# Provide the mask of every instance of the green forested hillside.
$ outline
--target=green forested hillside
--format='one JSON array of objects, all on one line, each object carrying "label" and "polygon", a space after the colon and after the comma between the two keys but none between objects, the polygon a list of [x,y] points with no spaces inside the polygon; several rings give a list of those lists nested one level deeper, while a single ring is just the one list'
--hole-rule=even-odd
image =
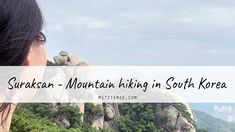
[{"label": "green forested hillside", "polygon": [[[12,132],[20,132],[18,131],[27,132],[27,131],[34,132],[48,132],[46,131],[55,132],[77,132],[81,131],[88,132],[95,132],[99,131],[103,132],[108,131],[115,131],[107,128],[101,130],[97,130],[91,127],[91,123],[93,119],[98,116],[103,116],[100,108],[91,104],[86,104],[86,112],[84,116],[84,122],[80,124],[80,117],[82,116],[77,109],[72,106],[61,106],[58,111],[54,112],[50,104],[20,104],[17,108],[12,120],[11,129]],[[152,104],[121,104],[120,107],[120,111],[123,115],[117,120],[117,124],[121,130],[118,130],[123,132],[130,131],[138,131],[142,132],[153,131],[157,132],[161,130],[156,126],[155,119],[156,118],[154,114]],[[62,128],[58,126],[54,123],[54,117],[62,116],[67,118],[70,122],[70,126],[68,129]]]},{"label": "green forested hillside", "polygon": [[[119,104],[119,108],[120,116],[117,120],[117,127],[119,128],[114,130],[110,128],[101,129],[99,130],[92,128],[92,120],[101,116],[103,116],[103,106],[101,105],[94,106],[93,104],[86,104],[85,106],[86,112],[82,115],[79,110],[72,106],[68,105],[61,105],[57,111],[53,110],[51,104],[22,104],[18,105],[12,121],[11,128],[12,132],[47,132],[47,131],[54,132],[80,132],[78,131],[87,132],[103,132],[116,131],[127,132],[132,131],[147,132],[151,131],[160,132],[164,132],[164,129],[160,128],[159,123],[155,122],[159,119],[158,118],[155,113],[154,104],[148,104],[138,103],[132,104],[125,103]],[[197,111],[193,111],[195,116],[196,120],[195,124],[198,132],[235,132],[235,124],[229,123],[220,119],[214,117],[206,113]],[[68,120],[70,124],[69,128],[63,128],[55,124],[55,118],[60,119],[64,118]],[[183,113],[184,107],[177,108]],[[85,117],[84,118],[84,122],[81,124],[81,116]],[[179,107],[179,105],[176,106]]]},{"label": "green forested hillside", "polygon": [[209,132],[235,132],[235,124],[224,121],[222,119],[216,118],[204,112],[194,110],[193,112],[196,120],[196,127],[199,128],[203,128],[205,129]]},{"label": "green forested hillside", "polygon": [[[85,122],[81,125],[80,120],[81,115],[77,109],[76,109],[72,106],[61,106],[59,110],[55,112],[53,110],[50,104],[20,104],[17,108],[15,113],[13,116],[11,127],[11,132],[81,132],[79,131],[86,132],[95,132],[98,131],[90,126],[92,125],[88,122]],[[69,121],[70,122],[70,126],[68,129],[62,128],[58,126],[53,122],[54,118],[59,116],[62,117],[66,117]],[[100,131],[109,131],[105,129],[103,130]]]}]

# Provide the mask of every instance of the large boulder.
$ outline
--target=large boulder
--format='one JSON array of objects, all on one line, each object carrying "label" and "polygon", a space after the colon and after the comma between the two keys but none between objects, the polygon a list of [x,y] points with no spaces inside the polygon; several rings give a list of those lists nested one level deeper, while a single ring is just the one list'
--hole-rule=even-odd
[{"label": "large boulder", "polygon": [[59,66],[68,64],[69,61],[70,63],[70,59],[67,52],[65,51],[61,51],[59,54],[59,55],[53,57],[54,60],[57,65],[59,65]]}]

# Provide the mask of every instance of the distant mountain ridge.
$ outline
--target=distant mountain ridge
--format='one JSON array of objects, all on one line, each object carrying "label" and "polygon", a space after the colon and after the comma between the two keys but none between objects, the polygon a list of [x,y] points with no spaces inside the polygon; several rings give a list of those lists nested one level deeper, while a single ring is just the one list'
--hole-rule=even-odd
[{"label": "distant mountain ridge", "polygon": [[201,111],[193,110],[194,118],[195,118],[196,128],[199,129],[205,129],[209,131],[207,132],[235,132],[235,124],[233,123],[228,122],[223,120],[219,118],[214,117],[211,115],[207,113]]}]

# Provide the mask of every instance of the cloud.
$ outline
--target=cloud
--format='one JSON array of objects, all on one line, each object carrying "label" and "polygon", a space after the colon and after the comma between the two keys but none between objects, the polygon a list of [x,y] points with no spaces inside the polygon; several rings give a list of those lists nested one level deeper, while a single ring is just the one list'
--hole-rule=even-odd
[{"label": "cloud", "polygon": [[235,122],[235,108],[231,105],[214,105],[213,107],[214,115],[218,115],[216,116],[219,117],[229,122]]},{"label": "cloud", "polygon": [[215,112],[224,113],[230,114],[233,113],[234,110],[232,106],[223,106],[225,105],[222,106],[214,105],[213,108]]},{"label": "cloud", "polygon": [[215,54],[219,51],[215,49],[208,49],[204,51],[207,53],[211,54]]},{"label": "cloud", "polygon": [[227,117],[227,121],[230,122],[235,122],[235,118],[234,115],[230,115]]},{"label": "cloud", "polygon": [[204,50],[206,54],[207,53],[211,55],[227,55],[225,56],[230,55],[234,55],[235,51],[235,47],[234,49],[223,49],[219,48],[221,49],[206,49]]}]

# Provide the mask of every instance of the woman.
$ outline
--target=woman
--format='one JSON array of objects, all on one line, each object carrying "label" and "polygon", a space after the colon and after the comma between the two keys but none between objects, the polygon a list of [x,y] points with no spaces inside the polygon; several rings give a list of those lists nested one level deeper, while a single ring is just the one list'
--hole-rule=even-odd
[{"label": "woman", "polygon": [[[41,32],[43,25],[43,20],[41,12],[36,1],[34,0],[0,0],[0,65],[3,66],[46,66],[46,56],[44,48],[43,43],[45,43],[45,36]],[[10,125],[12,116],[16,106],[15,104],[8,103],[0,104],[0,132],[6,131],[10,131]]]}]

